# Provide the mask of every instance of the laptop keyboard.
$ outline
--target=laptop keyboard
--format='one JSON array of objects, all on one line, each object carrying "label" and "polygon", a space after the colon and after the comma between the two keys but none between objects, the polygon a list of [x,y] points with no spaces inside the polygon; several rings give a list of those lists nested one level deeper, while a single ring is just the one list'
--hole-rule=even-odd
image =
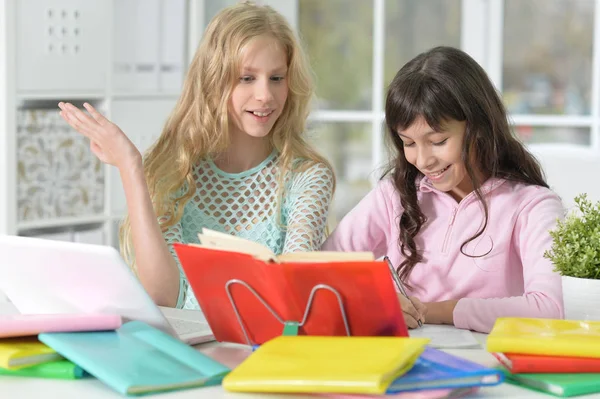
[{"label": "laptop keyboard", "polygon": [[211,331],[207,322],[178,319],[172,318],[168,318],[169,322],[178,335],[184,335],[198,332]]}]

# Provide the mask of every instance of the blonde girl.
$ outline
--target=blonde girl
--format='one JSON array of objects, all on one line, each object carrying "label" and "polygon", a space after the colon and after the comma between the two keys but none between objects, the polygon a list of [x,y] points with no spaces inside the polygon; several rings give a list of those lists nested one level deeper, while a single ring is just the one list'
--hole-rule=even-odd
[{"label": "blonde girl", "polygon": [[102,161],[118,167],[123,184],[129,213],[121,229],[122,254],[134,267],[143,285],[158,305],[198,309],[198,304],[179,266],[171,244],[175,242],[197,243],[197,233],[205,227],[263,243],[276,253],[316,250],[321,243],[335,183],[331,167],[304,139],[305,124],[313,91],[311,76],[304,54],[286,20],[270,7],[242,3],[223,10],[209,23],[188,71],[181,95],[159,138],[143,157],[123,132],[88,104],[83,105],[90,115],[67,103],[59,103],[61,116],[76,130],[90,139],[92,152]]}]

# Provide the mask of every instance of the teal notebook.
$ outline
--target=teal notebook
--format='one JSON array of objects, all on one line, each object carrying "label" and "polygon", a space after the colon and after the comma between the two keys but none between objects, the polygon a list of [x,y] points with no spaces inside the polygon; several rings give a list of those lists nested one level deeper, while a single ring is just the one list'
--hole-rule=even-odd
[{"label": "teal notebook", "polygon": [[82,378],[85,373],[83,369],[77,365],[67,360],[59,360],[40,364],[29,367],[11,370],[0,368],[0,375],[20,376],[29,377],[49,378],[58,379],[75,379]]},{"label": "teal notebook", "polygon": [[39,339],[69,360],[79,365],[86,371],[122,394],[132,395],[209,385],[219,384],[224,376],[230,371],[227,367],[165,333],[138,321],[131,321],[114,331],[61,333],[44,333],[39,335]]},{"label": "teal notebook", "polygon": [[595,393],[600,392],[600,374],[592,373],[569,373],[559,374],[555,373],[541,374],[512,374],[505,372],[507,382],[555,395],[556,396],[567,397]]}]

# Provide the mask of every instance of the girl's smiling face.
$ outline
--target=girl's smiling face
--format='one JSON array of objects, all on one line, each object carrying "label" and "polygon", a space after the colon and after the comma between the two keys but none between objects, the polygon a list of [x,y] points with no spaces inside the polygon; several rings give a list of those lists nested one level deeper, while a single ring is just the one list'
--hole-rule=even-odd
[{"label": "girl's smiling face", "polygon": [[287,56],[277,39],[270,36],[259,36],[251,41],[243,50],[243,55],[241,69],[239,73],[239,79],[232,92],[229,103],[229,115],[233,123],[234,134],[241,133],[260,138],[267,136],[284,109],[288,94],[288,85],[286,77],[287,71]]},{"label": "girl's smiling face", "polygon": [[449,120],[445,121],[441,131],[434,131],[421,115],[412,125],[405,130],[398,130],[397,132],[403,143],[403,150],[407,161],[414,166],[429,179],[435,188],[441,191],[449,193],[453,198],[459,201],[473,191],[473,185],[467,173],[461,156],[466,125],[465,121]]}]

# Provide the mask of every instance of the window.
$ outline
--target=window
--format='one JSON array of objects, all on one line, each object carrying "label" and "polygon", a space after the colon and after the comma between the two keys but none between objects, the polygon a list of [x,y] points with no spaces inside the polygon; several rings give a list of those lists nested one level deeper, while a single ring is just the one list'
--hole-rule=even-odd
[{"label": "window", "polygon": [[370,110],[372,101],[373,51],[373,12],[372,1],[356,0],[351,6],[349,0],[299,0],[298,9],[298,22],[299,32],[307,49],[311,63],[317,77],[316,83],[319,110]]},{"label": "window", "polygon": [[370,178],[380,176],[372,176],[373,172],[371,148],[372,132],[371,124],[362,122],[313,122],[309,131],[312,141],[323,155],[330,161],[335,171],[337,184],[336,191],[339,194],[334,197],[335,204],[330,211],[330,220],[338,221],[354,207],[371,188]]},{"label": "window", "polygon": [[312,66],[317,76],[317,107],[311,116],[313,141],[333,164],[338,183],[337,192],[330,214],[330,223],[332,227],[369,191],[384,171],[388,153],[384,148],[384,103],[385,89],[401,66],[418,54],[436,45],[449,45],[459,47],[461,42],[461,0],[435,0],[421,1],[411,0],[375,1],[357,0],[298,0],[298,29],[308,52]]},{"label": "window", "polygon": [[460,33],[461,27],[461,0],[429,0],[425,1],[403,0],[387,0],[385,4],[385,76],[383,84],[387,86],[400,68],[418,54],[435,46],[444,45],[460,47],[461,41]]},{"label": "window", "polygon": [[502,73],[502,90],[504,101],[516,124],[515,129],[524,141],[532,144],[547,143],[566,143],[590,147],[592,130],[592,78],[595,0],[504,0],[504,11]]}]

